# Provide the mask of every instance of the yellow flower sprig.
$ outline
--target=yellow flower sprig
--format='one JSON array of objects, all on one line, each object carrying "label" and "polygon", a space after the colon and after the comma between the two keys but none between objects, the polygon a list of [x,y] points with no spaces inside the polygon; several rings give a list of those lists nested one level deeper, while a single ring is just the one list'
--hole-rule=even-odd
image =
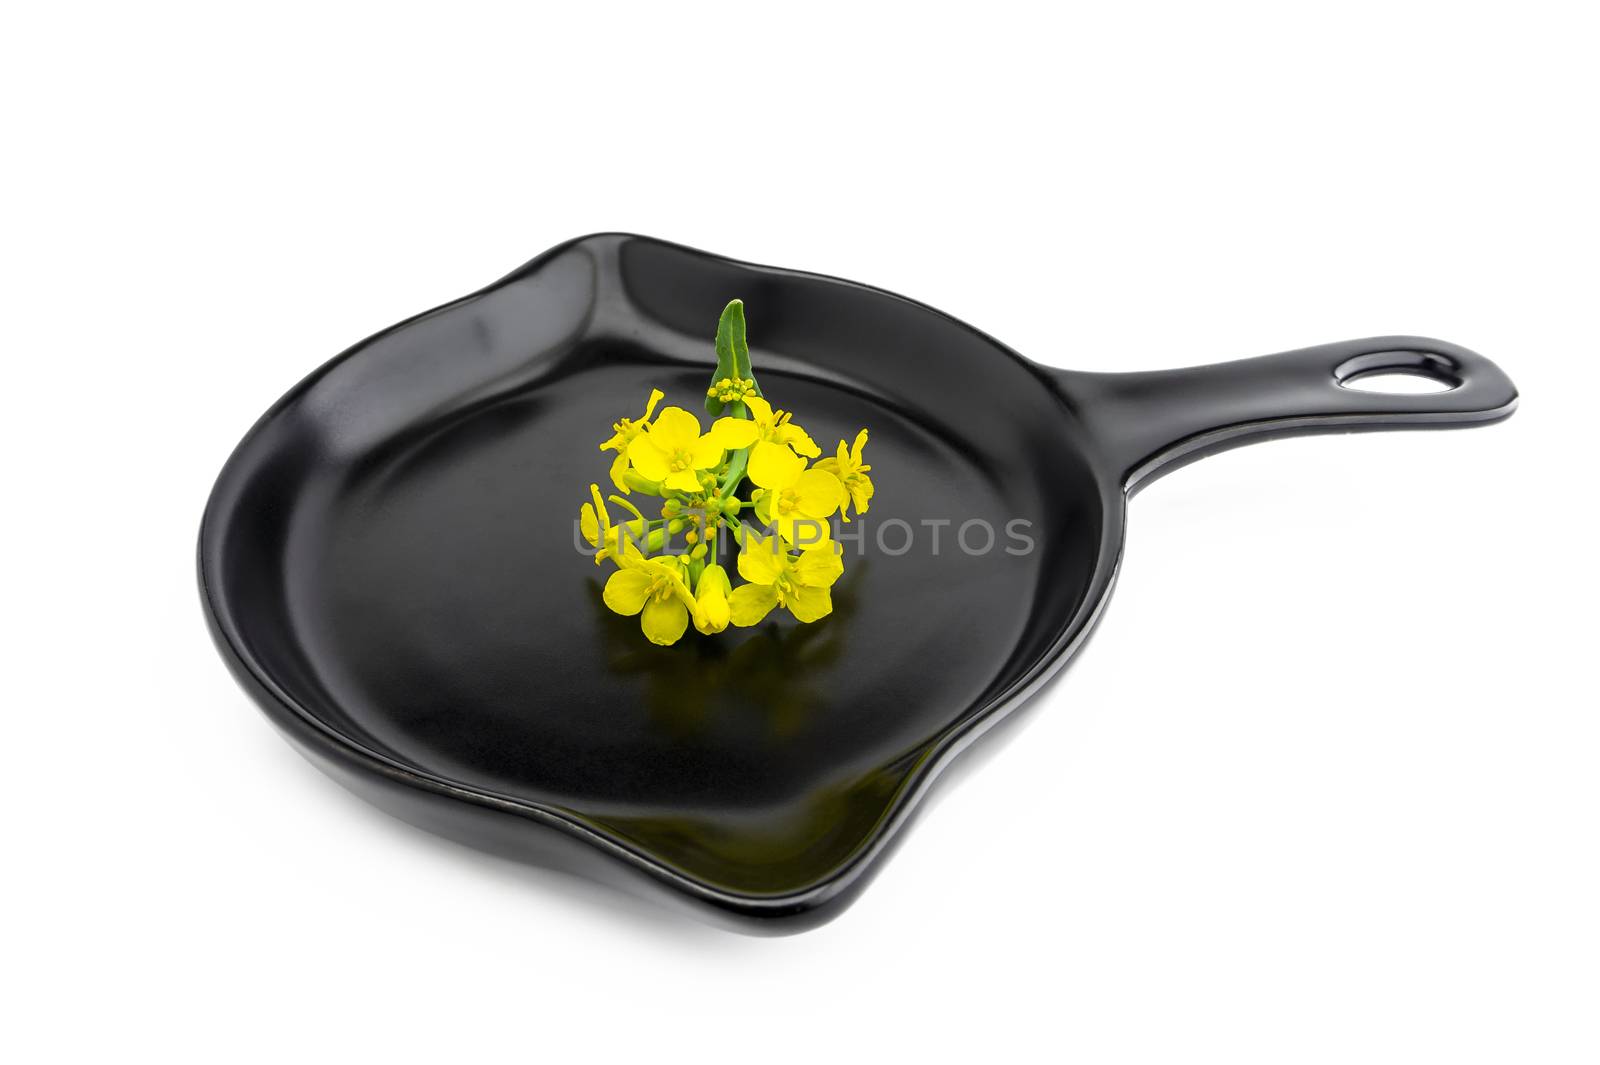
[{"label": "yellow flower sprig", "polygon": [[[751,368],[742,301],[734,300],[723,311],[715,338],[718,363],[705,397],[706,411],[716,419],[704,433],[698,416],[678,406],[657,409],[665,394],[652,388],[641,419],[619,418],[600,450],[616,452],[608,475],[621,494],[603,498],[598,485],[590,485],[590,500],[580,508],[579,531],[599,564],[610,560],[616,567],[605,583],[602,599],[617,614],[640,617],[644,636],[658,645],[676,644],[691,624],[704,636],[760,624],[778,607],[803,624],[817,621],[832,612],[831,587],[843,572],[842,553],[830,530],[832,516],[865,513],[874,490],[862,455],[868,430],[859,431],[851,448],[841,439],[835,455],[818,460],[822,450],[788,412],[775,409],[764,397]],[[730,538],[738,556],[732,568],[744,582],[735,588],[720,557]],[[629,499],[633,492],[662,498],[655,517]],[[613,523],[611,504],[630,516]]]}]

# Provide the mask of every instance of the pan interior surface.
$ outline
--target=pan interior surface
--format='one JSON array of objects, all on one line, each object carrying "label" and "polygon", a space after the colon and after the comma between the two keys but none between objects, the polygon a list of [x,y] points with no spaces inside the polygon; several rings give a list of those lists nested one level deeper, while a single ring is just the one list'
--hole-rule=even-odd
[{"label": "pan interior surface", "polygon": [[[460,787],[557,810],[694,881],[725,892],[762,897],[797,892],[827,879],[870,843],[907,786],[950,737],[1029,675],[1080,619],[1103,548],[1103,497],[1085,457],[1072,445],[1066,412],[1022,363],[974,331],[916,304],[840,282],[753,268],[651,242],[571,246],[478,295],[375,337],[309,380],[269,415],[235,455],[207,519],[217,545],[208,589],[244,657],[296,707],[358,746]],[[769,397],[803,424],[827,453],[866,426],[876,491],[869,514],[840,528],[850,535],[832,616],[808,626],[776,613],[762,625],[657,648],[599,598],[610,568],[580,555],[574,519],[592,481],[611,493],[598,444],[618,417],[638,417],[651,386],[696,413],[712,362],[709,330],[723,301],[746,299],[758,374]],[[976,525],[960,543],[958,528],[975,518],[995,531],[991,548]]]}]

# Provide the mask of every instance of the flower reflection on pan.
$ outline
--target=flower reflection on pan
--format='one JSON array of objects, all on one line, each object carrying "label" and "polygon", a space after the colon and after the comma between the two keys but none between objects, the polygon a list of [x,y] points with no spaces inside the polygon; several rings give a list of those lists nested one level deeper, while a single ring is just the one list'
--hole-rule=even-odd
[{"label": "flower reflection on pan", "polygon": [[819,625],[797,625],[775,620],[750,630],[745,639],[733,645],[710,639],[689,639],[670,648],[639,641],[637,621],[605,608],[600,581],[591,580],[591,599],[609,670],[618,674],[644,678],[644,704],[651,717],[669,734],[687,738],[708,729],[719,714],[757,710],[772,737],[788,737],[801,733],[821,694],[813,688],[821,668],[837,659],[848,637],[860,584],[871,564],[861,559],[833,587],[833,613]]}]

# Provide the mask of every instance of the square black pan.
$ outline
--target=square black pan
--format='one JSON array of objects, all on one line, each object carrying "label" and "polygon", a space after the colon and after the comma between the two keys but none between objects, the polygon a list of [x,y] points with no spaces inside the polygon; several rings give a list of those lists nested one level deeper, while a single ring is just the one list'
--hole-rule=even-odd
[{"label": "square black pan", "polygon": [[[1479,425],[1511,414],[1517,393],[1505,374],[1481,356],[1441,341],[1389,336],[1180,371],[1101,375],[1044,369],[959,321],[905,298],[842,280],[737,262],[643,237],[592,235],[556,248],[488,288],[388,329],[346,351],[295,387],[252,428],[223,469],[205,511],[198,550],[202,597],[218,647],[244,686],[299,750],[351,789],[402,818],[482,847],[635,887],[750,930],[795,931],[834,916],[865,884],[942,766],[1065,663],[1093,625],[1118,569],[1127,492],[1157,473],[1219,448],[1288,433]],[[709,335],[724,302],[745,299],[762,383],[828,449],[867,425],[877,493],[836,594],[835,614],[809,627],[778,620],[660,649],[598,602],[603,572],[574,551],[574,517],[590,481],[606,481],[598,440],[655,385],[683,407],[697,406],[713,362]],[[1349,379],[1388,369],[1430,375],[1454,386],[1438,394],[1387,395],[1344,388]]]}]

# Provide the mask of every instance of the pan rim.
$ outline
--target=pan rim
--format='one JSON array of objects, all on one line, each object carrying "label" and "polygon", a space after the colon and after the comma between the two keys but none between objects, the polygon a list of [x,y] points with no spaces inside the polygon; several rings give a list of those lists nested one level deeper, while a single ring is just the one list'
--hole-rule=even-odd
[{"label": "pan rim", "polygon": [[390,756],[335,727],[287,691],[252,653],[219,588],[219,509],[224,490],[239,474],[244,452],[272,420],[304,396],[323,376],[382,337],[505,286],[545,260],[582,244],[642,241],[745,269],[841,284],[915,306],[977,336],[1027,369],[1070,421],[1072,414],[1044,368],[987,334],[939,309],[887,290],[830,275],[744,261],[647,236],[601,231],[562,242],[484,287],[397,322],[353,344],[312,371],[274,402],[245,433],[224,463],[208,495],[197,538],[197,575],[202,604],[212,639],[253,700],[282,728],[284,720],[302,726],[324,753],[369,774],[450,799],[525,818],[584,842],[687,897],[737,917],[762,921],[814,912],[863,886],[889,848],[897,842],[936,780],[961,752],[1024,703],[1068,662],[1100,620],[1120,569],[1125,533],[1127,489],[1108,475],[1088,447],[1080,450],[1099,490],[1101,512],[1094,565],[1078,605],[1053,636],[1048,647],[1007,686],[928,739],[918,761],[861,844],[823,876],[802,887],[780,892],[749,892],[720,886],[677,868],[609,830],[560,807],[466,783]]}]

